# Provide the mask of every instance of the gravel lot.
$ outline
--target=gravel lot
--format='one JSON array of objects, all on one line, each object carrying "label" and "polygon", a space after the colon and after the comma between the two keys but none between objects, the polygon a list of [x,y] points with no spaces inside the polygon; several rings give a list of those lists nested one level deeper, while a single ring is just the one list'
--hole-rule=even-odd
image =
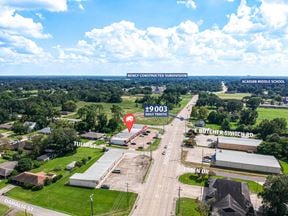
[{"label": "gravel lot", "polygon": [[141,188],[143,178],[149,166],[150,160],[149,156],[144,155],[134,154],[130,153],[132,154],[126,154],[122,160],[114,169],[118,169],[121,170],[121,174],[111,173],[106,179],[103,184],[111,186],[110,187],[110,189],[115,190],[126,191],[127,189],[127,184],[128,182],[129,191],[133,191],[136,192],[140,190]]}]

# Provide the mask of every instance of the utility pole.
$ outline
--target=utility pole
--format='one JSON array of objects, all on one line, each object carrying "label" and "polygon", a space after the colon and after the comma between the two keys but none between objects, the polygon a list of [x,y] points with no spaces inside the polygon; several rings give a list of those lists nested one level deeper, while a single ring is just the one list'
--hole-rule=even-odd
[{"label": "utility pole", "polygon": [[128,191],[129,187],[129,183],[126,183],[126,195],[127,201],[126,199],[127,203],[127,208],[129,205],[129,199],[128,195],[129,189]]},{"label": "utility pole", "polygon": [[94,194],[91,194],[90,197],[91,211],[91,216],[94,216],[93,205],[93,198]]},{"label": "utility pole", "polygon": [[150,151],[150,161],[152,161],[152,142],[150,145],[150,149],[149,147]]},{"label": "utility pole", "polygon": [[178,203],[177,214],[180,214],[181,204],[181,190],[182,190],[180,186],[179,185],[178,192]]}]

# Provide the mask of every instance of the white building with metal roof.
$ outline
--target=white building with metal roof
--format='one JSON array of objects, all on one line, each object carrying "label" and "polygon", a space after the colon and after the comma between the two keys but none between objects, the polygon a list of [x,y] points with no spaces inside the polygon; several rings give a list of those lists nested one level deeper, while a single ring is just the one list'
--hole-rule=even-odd
[{"label": "white building with metal roof", "polygon": [[246,138],[228,137],[220,136],[218,138],[217,147],[223,149],[235,150],[242,151],[255,152],[257,151],[257,147],[262,143],[262,140],[258,139]]},{"label": "white building with metal roof", "polygon": [[119,133],[115,135],[110,139],[110,143],[112,144],[119,145],[124,145],[131,141],[133,139],[137,136],[141,134],[141,132],[145,132],[147,130],[147,126],[142,125],[138,124],[135,124],[131,129],[131,130],[129,133],[128,129],[126,129]]},{"label": "white building with metal roof", "polygon": [[109,149],[109,151],[105,152],[105,154],[88,169],[83,173],[76,173],[69,178],[69,184],[75,186],[94,188],[96,188],[96,187],[99,183],[109,172],[116,164],[119,160],[120,161],[124,154],[124,150],[118,149]]},{"label": "white building with metal roof", "polygon": [[237,151],[225,150],[221,150],[217,149],[216,152],[214,160],[214,165],[219,167],[236,169],[243,170],[260,172],[267,173],[272,173],[277,174],[281,173],[281,167],[278,161],[274,156],[249,153]]}]

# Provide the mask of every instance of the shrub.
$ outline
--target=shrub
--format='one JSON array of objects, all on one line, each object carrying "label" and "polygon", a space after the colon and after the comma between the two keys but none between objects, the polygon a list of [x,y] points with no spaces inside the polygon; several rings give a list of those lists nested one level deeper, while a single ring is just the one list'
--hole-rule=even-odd
[{"label": "shrub", "polygon": [[24,183],[23,186],[24,189],[30,189],[34,186],[32,184],[28,183]]},{"label": "shrub", "polygon": [[62,168],[58,166],[59,167],[56,167],[52,170],[56,172],[63,170],[62,169]]},{"label": "shrub", "polygon": [[92,157],[90,156],[88,156],[88,160],[91,160]]},{"label": "shrub", "polygon": [[54,183],[61,179],[63,177],[61,173],[60,175],[58,175],[52,179],[53,184]]},{"label": "shrub", "polygon": [[51,179],[47,178],[46,177],[44,184],[46,186],[52,184],[53,182]]},{"label": "shrub", "polygon": [[86,159],[88,158],[84,158],[81,160],[84,165],[86,164],[88,160]]},{"label": "shrub", "polygon": [[76,164],[76,166],[81,167],[83,165],[82,161],[77,161]]},{"label": "shrub", "polygon": [[36,185],[32,187],[32,191],[38,191],[42,189],[43,189],[44,186],[42,185]]}]

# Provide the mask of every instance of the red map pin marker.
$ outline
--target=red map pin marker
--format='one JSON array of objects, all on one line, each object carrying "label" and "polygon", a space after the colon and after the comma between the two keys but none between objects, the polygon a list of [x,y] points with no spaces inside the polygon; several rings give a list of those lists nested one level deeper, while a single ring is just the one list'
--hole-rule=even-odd
[{"label": "red map pin marker", "polygon": [[130,132],[135,122],[135,116],[132,114],[126,114],[123,119],[124,122],[130,134]]}]

